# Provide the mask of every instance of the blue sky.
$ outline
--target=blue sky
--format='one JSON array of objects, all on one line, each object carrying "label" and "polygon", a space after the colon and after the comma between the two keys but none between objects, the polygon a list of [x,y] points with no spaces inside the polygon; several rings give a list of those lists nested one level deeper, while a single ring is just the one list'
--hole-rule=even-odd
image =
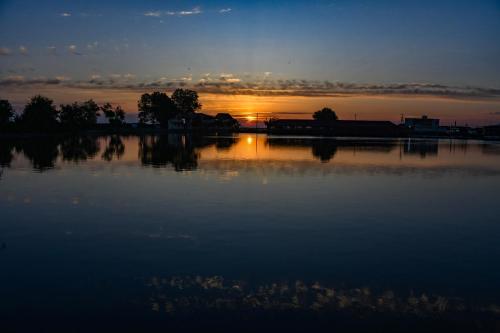
[{"label": "blue sky", "polygon": [[246,74],[259,75],[268,72],[279,78],[380,83],[403,82],[427,82],[458,85],[474,85],[500,87],[500,1],[222,1],[67,1],[3,1],[0,10],[0,47],[11,51],[11,56],[2,56],[1,73],[32,70],[34,75],[51,77],[66,76],[77,79],[85,79],[93,75],[131,74],[141,78],[146,76],[180,78],[188,75],[199,76],[206,73],[231,73],[240,77]]},{"label": "blue sky", "polygon": [[[278,95],[282,89],[301,95],[331,93],[369,90],[366,85],[376,85],[376,93],[392,93],[395,84],[409,84],[402,91],[445,95],[450,91],[465,95],[500,95],[500,0],[370,1],[205,1],[126,1],[68,0],[64,1],[0,0],[0,84],[5,88],[50,84],[79,87],[135,88],[150,87],[167,88],[178,85],[202,85],[214,93],[224,86],[223,93],[251,93],[268,91]],[[493,93],[461,91],[472,87],[493,89]]]}]

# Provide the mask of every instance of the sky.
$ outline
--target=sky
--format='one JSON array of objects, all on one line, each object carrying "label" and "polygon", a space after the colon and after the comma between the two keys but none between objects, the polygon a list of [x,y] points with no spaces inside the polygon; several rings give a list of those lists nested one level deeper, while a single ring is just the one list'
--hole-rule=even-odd
[{"label": "sky", "polygon": [[31,95],[42,93],[60,103],[93,98],[100,102],[110,101],[123,106],[132,121],[137,111],[137,100],[141,93],[158,90],[169,92],[178,87],[198,90],[206,113],[229,112],[235,115],[250,115],[258,112],[265,117],[304,118],[323,106],[333,107],[343,119],[384,119],[399,121],[401,114],[415,116],[426,114],[440,118],[444,121],[476,125],[500,123],[500,0],[341,1],[212,1],[160,0],[128,1],[68,0],[64,1],[0,0],[0,98],[8,98],[19,110]]}]

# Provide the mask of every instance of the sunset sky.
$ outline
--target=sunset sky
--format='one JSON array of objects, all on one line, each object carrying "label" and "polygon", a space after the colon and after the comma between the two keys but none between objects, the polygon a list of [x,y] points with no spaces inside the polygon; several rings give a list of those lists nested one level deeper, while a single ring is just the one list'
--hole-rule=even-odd
[{"label": "sunset sky", "polygon": [[0,98],[9,99],[19,111],[30,96],[40,93],[62,103],[93,98],[99,102],[109,101],[120,104],[129,112],[128,120],[134,121],[137,100],[141,93],[156,90],[171,91],[177,87],[187,87],[198,91],[206,113],[228,112],[241,117],[259,112],[263,117],[306,117],[319,108],[329,105],[343,119],[386,119],[398,122],[402,114],[416,116],[424,114],[441,118],[443,122],[476,125],[500,123],[500,0],[370,1],[165,1],[75,1],[18,1],[0,0]]}]

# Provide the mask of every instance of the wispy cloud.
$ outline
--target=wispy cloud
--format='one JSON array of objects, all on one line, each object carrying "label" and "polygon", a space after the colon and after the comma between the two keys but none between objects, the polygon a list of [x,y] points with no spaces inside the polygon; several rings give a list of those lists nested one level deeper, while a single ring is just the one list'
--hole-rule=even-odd
[{"label": "wispy cloud", "polygon": [[23,76],[15,75],[17,76],[10,76],[0,79],[0,86],[21,86],[44,85],[58,85],[63,81],[56,78],[46,78],[42,77],[36,78],[26,78]]},{"label": "wispy cloud", "polygon": [[8,48],[4,47],[0,47],[0,56],[6,56],[11,55],[11,50]]},{"label": "wispy cloud", "polygon": [[78,55],[79,56],[83,55],[83,53],[77,51],[77,46],[75,45],[69,45],[68,48],[68,52],[74,55]]},{"label": "wispy cloud", "polygon": [[162,16],[162,12],[160,11],[151,11],[144,13],[144,16],[151,17],[160,17]]},{"label": "wispy cloud", "polygon": [[68,12],[64,12],[59,15],[62,17],[71,17],[72,15],[72,14]]},{"label": "wispy cloud", "polygon": [[201,8],[199,7],[195,7],[191,10],[183,11],[178,12],[178,15],[182,16],[197,15],[202,13]]},{"label": "wispy cloud", "polygon": [[223,14],[228,13],[232,11],[232,8],[222,8],[224,9],[220,9],[219,12],[221,14]]},{"label": "wispy cloud", "polygon": [[265,79],[244,81],[230,73],[223,73],[214,76],[208,73],[201,76],[200,80],[194,81],[191,75],[174,78],[170,78],[163,76],[155,79],[141,80],[132,74],[114,74],[105,78],[98,74],[92,75],[89,80],[61,80],[61,77],[49,78],[26,78],[22,76],[11,76],[0,79],[0,86],[59,85],[77,88],[104,88],[130,90],[138,91],[150,89],[172,89],[183,87],[194,89],[201,93],[238,95],[273,96],[333,97],[365,95],[372,96],[431,96],[453,98],[495,98],[500,99],[500,89],[492,88],[465,86],[451,86],[429,83],[366,84],[308,80],[279,80]]},{"label": "wispy cloud", "polygon": [[219,79],[221,82],[232,83],[237,83],[241,82],[241,79],[237,78],[234,74],[228,73],[222,73],[219,75]]},{"label": "wispy cloud", "polygon": [[189,16],[201,14],[204,12],[200,9],[202,8],[198,6],[191,9],[192,10],[172,11],[149,11],[144,13],[143,15],[149,17],[153,17],[158,18],[164,16]]}]

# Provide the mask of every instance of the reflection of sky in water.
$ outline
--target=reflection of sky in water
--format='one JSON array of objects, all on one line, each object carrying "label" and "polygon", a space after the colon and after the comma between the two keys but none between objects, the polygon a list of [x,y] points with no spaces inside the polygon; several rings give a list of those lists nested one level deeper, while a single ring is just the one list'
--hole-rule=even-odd
[{"label": "reflection of sky in water", "polygon": [[[1,302],[0,309],[6,310],[6,304],[29,304],[32,298],[49,299],[48,308],[59,308],[75,298],[85,304],[121,302],[134,294],[134,279],[160,275],[219,275],[252,281],[299,279],[356,287],[364,286],[403,291],[416,290],[448,296],[456,295],[499,303],[500,255],[497,193],[500,183],[500,146],[493,143],[453,141],[338,140],[289,138],[282,139],[251,135],[232,138],[102,138],[87,142],[83,139],[31,147],[11,142],[11,159],[2,142],[2,174],[0,180],[0,258],[2,269],[0,289],[8,303]],[[121,288],[118,293],[110,284]]]}]

